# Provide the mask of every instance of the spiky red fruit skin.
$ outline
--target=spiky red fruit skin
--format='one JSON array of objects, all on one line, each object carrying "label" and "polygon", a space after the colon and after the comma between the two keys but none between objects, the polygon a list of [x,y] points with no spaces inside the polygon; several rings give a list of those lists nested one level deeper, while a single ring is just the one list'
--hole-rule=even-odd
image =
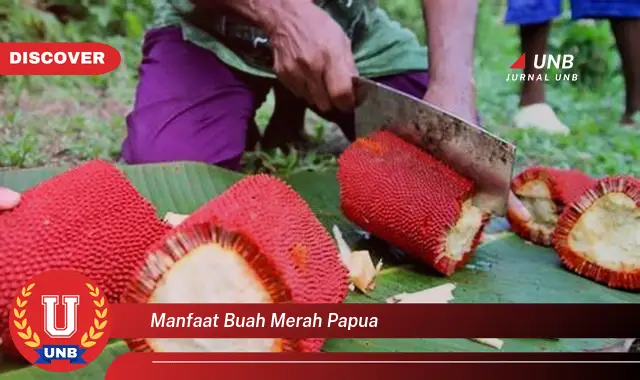
[{"label": "spiky red fruit skin", "polygon": [[[512,180],[511,188],[514,193],[527,183],[536,180],[544,182],[549,189],[553,201],[561,214],[563,209],[574,200],[580,196],[597,181],[596,179],[578,170],[572,169],[561,169],[539,166],[534,166],[523,171]],[[509,207],[507,214],[507,218],[513,231],[524,239],[539,245],[549,246],[552,245],[552,235],[547,235],[539,231],[533,230]]]},{"label": "spiky red fruit skin", "polygon": [[462,202],[474,195],[473,183],[433,157],[388,131],[380,131],[357,140],[347,148],[339,158],[338,179],[340,186],[340,201],[343,214],[361,228],[383,239],[422,261],[447,277],[468,262],[479,242],[485,225],[489,218],[485,216],[482,224],[475,236],[470,250],[464,253],[459,261],[445,255],[445,243],[447,234],[460,218]]},{"label": "spiky red fruit skin", "polygon": [[147,248],[170,229],[158,218],[154,207],[138,193],[121,171],[112,164],[102,161],[90,161],[47,180],[23,193],[20,204],[12,210],[0,214],[0,336],[4,335],[2,350],[13,356],[18,353],[12,347],[8,330],[10,306],[19,289],[33,276],[44,271],[58,269],[70,269],[78,271],[93,280],[103,291],[110,303],[117,303],[135,270],[143,259]]},{"label": "spiky red fruit skin", "polygon": [[[176,234],[187,231],[203,223],[212,223],[249,240],[267,260],[270,268],[254,268],[258,270],[275,272],[273,281],[285,285],[286,289],[278,297],[286,294],[287,299],[274,300],[278,302],[309,303],[342,303],[347,296],[349,283],[348,270],[341,261],[336,244],[303,198],[281,179],[267,175],[261,174],[246,177],[198,209],[150,249],[150,256],[159,250],[167,239]],[[162,279],[162,275],[149,279],[144,273],[134,281],[123,297],[126,302],[137,303],[147,303],[151,295],[139,285],[150,280],[156,284]],[[320,338],[308,338],[289,342],[283,346],[285,351],[318,352],[326,339]],[[152,350],[149,345],[133,340],[127,342],[132,350]]]},{"label": "spiky red fruit skin", "polygon": [[569,242],[569,237],[573,228],[585,211],[599,199],[609,193],[617,192],[625,194],[635,201],[636,207],[640,208],[640,180],[630,176],[612,176],[603,178],[597,181],[580,197],[566,207],[559,219],[553,237],[553,247],[566,267],[580,275],[613,288],[631,290],[640,290],[640,269],[628,272],[621,272],[602,267],[598,263],[589,261],[580,253],[572,249]]}]

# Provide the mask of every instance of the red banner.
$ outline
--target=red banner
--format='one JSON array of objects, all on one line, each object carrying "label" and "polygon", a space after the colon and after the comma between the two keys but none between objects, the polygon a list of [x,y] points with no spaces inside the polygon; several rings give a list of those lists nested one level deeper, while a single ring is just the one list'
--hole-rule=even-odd
[{"label": "red banner", "polygon": [[112,305],[114,322],[111,336],[115,338],[292,338],[314,337],[323,338],[458,338],[481,337],[517,338],[622,338],[640,336],[640,325],[634,321],[640,320],[640,305],[631,304],[405,304],[181,304],[146,304],[142,305]]},{"label": "red banner", "polygon": [[116,69],[121,62],[121,55],[116,49],[104,43],[92,42],[81,43],[77,42],[9,42],[0,44],[0,75],[100,75],[108,73]]}]

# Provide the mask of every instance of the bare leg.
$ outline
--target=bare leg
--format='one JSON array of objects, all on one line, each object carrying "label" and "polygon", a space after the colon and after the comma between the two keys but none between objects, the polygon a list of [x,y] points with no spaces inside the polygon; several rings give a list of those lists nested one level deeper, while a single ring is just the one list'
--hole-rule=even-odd
[{"label": "bare leg", "polygon": [[290,146],[300,149],[306,149],[309,142],[305,135],[304,129],[307,106],[305,101],[297,97],[282,87],[277,82],[274,86],[275,105],[273,113],[266,128],[260,144],[261,150],[270,150],[278,148],[286,152]]},{"label": "bare leg", "polygon": [[610,19],[612,30],[616,39],[617,46],[621,57],[623,71],[624,73],[626,97],[625,106],[625,111],[621,119],[621,124],[633,124],[633,117],[636,112],[640,111],[640,49],[637,48],[637,41],[635,41],[640,35],[640,19],[636,18],[624,19],[622,18]]},{"label": "bare leg", "polygon": [[[526,53],[526,66],[524,73],[528,75],[532,74],[536,75],[543,74],[543,70],[535,69],[533,64],[536,54],[542,55],[546,53],[548,39],[551,28],[551,22],[546,23],[523,25],[520,28],[521,49],[522,53]],[[534,104],[545,103],[545,90],[543,81],[522,81],[520,105],[522,107]]]}]

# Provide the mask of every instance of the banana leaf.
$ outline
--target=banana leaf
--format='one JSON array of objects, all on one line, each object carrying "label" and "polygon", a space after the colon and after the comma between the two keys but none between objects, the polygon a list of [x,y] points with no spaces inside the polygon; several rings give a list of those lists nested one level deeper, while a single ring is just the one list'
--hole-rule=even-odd
[{"label": "banana leaf", "polygon": [[[338,185],[333,171],[310,173],[298,173],[284,179],[304,197],[327,228],[337,224],[352,247],[368,249],[376,256],[384,258],[385,267],[378,277],[376,290],[370,296],[352,292],[347,301],[351,303],[382,303],[387,297],[404,292],[413,292],[448,282],[456,282],[455,303],[640,303],[640,295],[610,289],[569,272],[563,268],[553,250],[527,243],[508,231],[508,225],[502,220],[493,221],[488,231],[492,238],[485,241],[478,249],[472,261],[449,280],[411,261],[391,247],[373,238],[366,238],[343,217],[340,211]],[[230,172],[213,166],[187,162],[121,167],[136,188],[156,206],[159,217],[168,212],[189,213],[242,178],[241,174]],[[323,351],[340,352],[416,352],[489,351],[494,350],[466,339],[331,339],[325,345]],[[60,374],[47,372],[32,366],[25,366],[0,359],[0,377],[4,379],[93,379],[103,378],[106,369],[116,356],[128,351],[122,341],[116,341],[110,345],[96,361],[78,371]],[[605,339],[505,339],[503,350],[511,352],[568,351],[579,351],[601,347],[616,341]],[[27,189],[61,172],[66,168],[43,168],[0,172],[0,185],[20,191]]]}]

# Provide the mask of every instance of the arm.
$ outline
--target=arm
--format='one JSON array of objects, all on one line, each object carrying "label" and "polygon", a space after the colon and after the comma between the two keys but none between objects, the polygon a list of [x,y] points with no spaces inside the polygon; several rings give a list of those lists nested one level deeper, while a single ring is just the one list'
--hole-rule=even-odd
[{"label": "arm", "polygon": [[473,76],[473,64],[476,22],[478,7],[478,0],[423,0],[423,10],[428,38],[430,83],[429,90],[425,99],[431,102],[435,103],[469,121],[475,121],[476,116],[475,105],[475,88]]}]

